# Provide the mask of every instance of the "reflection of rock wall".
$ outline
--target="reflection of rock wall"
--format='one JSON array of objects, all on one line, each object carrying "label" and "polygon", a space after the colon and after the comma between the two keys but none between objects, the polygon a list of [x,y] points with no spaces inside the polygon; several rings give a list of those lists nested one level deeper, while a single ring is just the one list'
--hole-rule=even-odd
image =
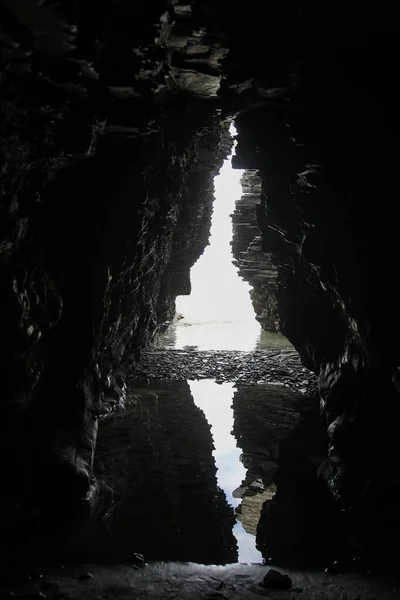
[{"label": "reflection of rock wall", "polygon": [[[397,65],[396,19],[389,19],[386,10],[363,10],[349,4],[345,21],[341,10],[331,10],[328,29],[324,3],[253,3],[251,11],[210,0],[195,0],[190,6],[171,2],[59,2],[0,2],[1,37],[0,118],[1,127],[0,284],[0,377],[2,384],[2,444],[4,493],[0,499],[4,530],[0,537],[7,552],[12,541],[18,549],[41,532],[83,508],[89,511],[94,485],[91,470],[102,391],[120,392],[129,353],[144,346],[157,323],[158,292],[169,261],[182,196],[204,129],[209,125],[216,101],[223,103],[222,119],[235,113],[239,139],[235,165],[260,171],[264,183],[258,215],[264,250],[272,253],[279,272],[279,308],[281,329],[299,351],[306,365],[318,373],[329,444],[322,473],[333,498],[373,529],[368,547],[379,554],[400,536],[399,510],[395,502],[400,490],[398,439],[400,376],[397,202],[393,201],[398,189],[398,110],[396,94],[385,94],[375,81],[392,81]],[[231,48],[228,60],[221,64],[224,42]],[[219,101],[214,95],[223,74]]]},{"label": "reflection of rock wall", "polygon": [[234,495],[243,499],[237,510],[238,518],[249,533],[257,534],[257,546],[265,558],[271,558],[278,563],[318,564],[328,556],[344,556],[346,541],[331,506],[327,506],[325,492],[316,475],[316,471],[324,451],[326,439],[320,418],[317,398],[300,396],[281,386],[258,385],[254,386],[239,386],[233,400],[234,412],[234,433],[243,452],[242,459],[247,471],[245,479]]},{"label": "reflection of rock wall", "polygon": [[202,411],[195,406],[187,382],[162,383],[136,389],[129,396],[125,412],[119,416],[111,415],[100,422],[95,469],[96,475],[112,488],[114,493],[113,502],[102,510],[106,515],[105,521],[98,521],[86,535],[71,545],[71,549],[82,546],[91,561],[117,562],[127,560],[132,552],[142,552],[147,560],[177,560],[219,564],[237,561],[236,541],[232,533],[234,518],[233,510],[227,504],[224,493],[217,487],[215,462],[212,456],[213,444],[209,426]]},{"label": "reflection of rock wall", "polygon": [[257,527],[260,519],[262,508],[265,502],[272,499],[276,491],[276,486],[273,484],[266,489],[263,489],[254,495],[246,495],[246,492],[242,497],[242,503],[236,508],[237,518],[242,524],[247,533],[257,536]]},{"label": "reflection of rock wall", "polygon": [[261,188],[261,181],[256,171],[246,170],[241,179],[243,194],[236,203],[234,212],[231,216],[233,224],[232,252],[241,277],[252,286],[251,298],[257,319],[264,330],[275,332],[279,330],[277,307],[275,295],[277,271],[271,260],[269,254],[261,249],[261,232],[257,224],[256,207],[260,202]]},{"label": "reflection of rock wall", "polygon": [[271,499],[275,491],[274,483],[278,465],[281,441],[288,436],[300,420],[299,407],[302,397],[282,386],[256,385],[239,385],[233,399],[234,421],[234,434],[237,440],[237,444],[243,451],[241,458],[244,466],[247,470],[246,476],[240,487],[234,492],[234,496],[243,498],[242,504],[237,509],[238,517],[247,531],[255,534],[260,516],[260,512],[264,501]]}]

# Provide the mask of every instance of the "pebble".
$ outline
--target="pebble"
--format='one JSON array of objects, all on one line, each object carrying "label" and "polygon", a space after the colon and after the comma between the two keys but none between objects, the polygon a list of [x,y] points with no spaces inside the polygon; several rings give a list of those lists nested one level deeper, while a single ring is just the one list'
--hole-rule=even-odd
[{"label": "pebble", "polygon": [[77,578],[80,580],[84,580],[93,579],[94,577],[94,575],[92,573],[88,572],[82,572],[77,575]]},{"label": "pebble", "polygon": [[166,349],[161,353],[159,349],[155,350],[151,348],[142,353],[141,361],[135,367],[132,378],[140,383],[148,383],[154,380],[188,380],[213,379],[219,384],[226,382],[238,384],[257,384],[284,385],[305,395],[314,396],[318,393],[316,376],[303,366],[297,352],[292,349],[287,349],[277,352],[271,349],[248,351],[199,351],[194,349],[189,352],[184,350]]},{"label": "pebble", "polygon": [[134,567],[143,566],[145,565],[145,562],[143,554],[134,552],[130,557],[130,561]]},{"label": "pebble", "polygon": [[292,581],[289,576],[285,575],[274,569],[270,569],[263,579],[263,585],[265,588],[282,589],[290,589],[292,586]]}]

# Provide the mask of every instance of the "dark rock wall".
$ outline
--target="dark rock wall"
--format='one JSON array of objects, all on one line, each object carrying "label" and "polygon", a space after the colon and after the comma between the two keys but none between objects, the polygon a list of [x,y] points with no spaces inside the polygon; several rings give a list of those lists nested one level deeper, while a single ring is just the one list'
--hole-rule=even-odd
[{"label": "dark rock wall", "polygon": [[129,2],[98,6],[94,2],[46,4],[2,1],[0,5],[1,77],[0,82],[2,142],[1,152],[0,295],[1,312],[2,454],[8,457],[3,466],[4,493],[1,499],[2,510],[9,518],[3,523],[2,546],[5,552],[30,553],[40,532],[54,533],[54,525],[69,521],[73,515],[93,512],[101,492],[92,472],[98,417],[104,406],[113,409],[123,404],[126,389],[125,376],[155,331],[173,313],[174,295],[185,288],[189,269],[207,245],[214,179],[231,144],[226,126],[222,125],[212,99],[179,84],[180,68],[173,68],[173,51],[165,44],[176,19],[171,4],[163,1],[135,7]]},{"label": "dark rock wall", "polygon": [[[400,483],[397,427],[400,412],[398,376],[398,288],[395,274],[398,262],[396,204],[397,176],[399,120],[395,100],[374,85],[379,81],[389,81],[396,67],[396,47],[397,27],[390,12],[348,9],[345,19],[338,5],[328,9],[323,6],[281,3],[269,7],[263,20],[258,10],[232,13],[227,27],[232,35],[232,50],[226,62],[227,75],[221,94],[227,114],[235,113],[239,139],[236,157],[242,168],[258,169],[263,181],[258,221],[263,237],[263,250],[270,252],[278,269],[278,302],[281,330],[299,351],[305,364],[319,375],[322,413],[329,439],[326,462],[319,473],[340,507],[363,529],[368,530],[369,550],[380,548],[387,537],[394,539],[399,526],[398,497]],[[223,28],[224,10],[215,8],[214,23]]]},{"label": "dark rock wall", "polygon": [[246,170],[243,174],[241,181],[243,195],[235,202],[235,210],[231,216],[233,225],[232,251],[234,258],[234,264],[238,267],[239,275],[252,286],[250,294],[256,317],[262,327],[266,331],[279,332],[279,321],[276,296],[276,288],[277,270],[269,254],[262,250],[262,243],[261,232],[258,225],[256,211],[261,199],[261,180],[256,171]]},{"label": "dark rock wall", "polygon": [[[276,491],[275,481],[279,460],[281,441],[288,437],[299,421],[299,406],[304,400],[301,395],[297,395],[282,385],[273,386],[263,385],[252,386],[248,385],[239,385],[234,393],[233,400],[234,427],[233,432],[237,440],[238,447],[242,449],[241,461],[246,470],[246,475],[240,486],[233,493],[234,497],[242,499],[236,510],[238,518],[248,533],[256,535],[260,514],[263,504],[272,499]],[[262,548],[263,556],[267,556],[262,539],[258,541],[258,546]],[[273,543],[269,550],[268,556],[272,555]]]},{"label": "dark rock wall", "polygon": [[319,414],[317,397],[297,394],[282,385],[263,385],[255,386],[239,385],[233,396],[234,424],[234,435],[243,451],[241,460],[247,471],[241,486],[234,494],[243,500],[237,509],[238,517],[246,529],[256,535],[257,545],[266,561],[270,563],[303,566],[317,565],[326,567],[329,561],[343,557],[347,544],[346,532],[328,501],[328,493],[317,483],[316,470],[325,453],[327,438]]},{"label": "dark rock wall", "polygon": [[[397,16],[381,7],[297,2],[255,3],[250,10],[237,2],[197,0],[188,6],[174,0],[139,3],[0,0],[0,40],[1,46],[0,297],[3,479],[7,492],[1,496],[2,514],[9,516],[4,526],[16,541],[32,539],[62,515],[64,520],[79,509],[93,510],[97,488],[91,474],[98,415],[103,402],[117,406],[124,397],[124,375],[161,321],[172,316],[175,290],[188,290],[186,266],[199,255],[207,236],[202,229],[197,242],[184,236],[209,222],[211,179],[222,157],[220,122],[234,116],[239,135],[236,163],[260,173],[262,181],[261,203],[257,213],[263,251],[270,253],[278,271],[277,296],[281,331],[300,352],[304,364],[319,375],[322,413],[329,439],[326,462],[319,471],[334,499],[368,535],[368,544],[376,548],[399,527],[398,497],[400,485],[397,433],[400,411],[397,224],[398,150],[399,127],[397,97],[391,87],[397,71]],[[185,205],[190,216],[191,224],[184,223]],[[185,255],[184,269],[174,256]],[[216,105],[223,107],[221,116],[215,115]],[[7,547],[7,531],[1,541]]]}]

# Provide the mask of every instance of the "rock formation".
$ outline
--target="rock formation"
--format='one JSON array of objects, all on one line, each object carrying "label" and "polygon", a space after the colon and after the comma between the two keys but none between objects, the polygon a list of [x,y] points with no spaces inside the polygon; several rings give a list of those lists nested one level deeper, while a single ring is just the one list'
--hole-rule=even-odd
[{"label": "rock formation", "polygon": [[[166,44],[174,23],[185,22],[187,45],[193,30],[184,15],[161,2],[141,6],[139,12],[129,2],[101,7],[92,2],[82,2],[71,11],[70,3],[4,2],[0,2],[2,56],[1,101],[2,144],[1,153],[1,308],[2,452],[8,455],[3,475],[7,491],[1,498],[1,511],[9,516],[1,537],[4,551],[9,554],[11,541],[18,554],[27,553],[37,535],[55,531],[60,524],[95,510],[99,490],[92,469],[99,415],[103,406],[118,406],[124,402],[126,374],[161,323],[173,313],[174,295],[187,287],[189,269],[207,244],[213,195],[213,178],[230,148],[230,139],[208,87],[191,90],[182,69],[171,65],[173,51]],[[215,53],[210,59],[218,71]],[[197,54],[191,46],[191,61]]]},{"label": "rock formation", "polygon": [[93,520],[78,534],[74,532],[65,548],[63,560],[110,563],[127,562],[134,552],[144,555],[146,561],[190,561],[206,564],[224,564],[237,561],[237,549],[232,530],[235,520],[233,509],[228,505],[223,491],[217,486],[215,461],[212,455],[213,443],[210,428],[201,410],[195,406],[188,383],[163,381],[142,387],[134,384],[134,390],[129,390],[123,411],[104,413],[100,419],[96,457],[94,471],[104,488],[113,492],[104,496],[99,518]]},{"label": "rock formation", "polygon": [[[362,534],[362,547],[380,561],[390,538],[394,544],[400,524],[396,501],[400,487],[399,456],[396,431],[400,415],[398,365],[398,286],[394,274],[398,265],[396,203],[398,113],[394,98],[384,95],[371,83],[391,79],[395,66],[397,26],[388,12],[351,7],[344,17],[340,6],[272,4],[263,15],[257,10],[232,11],[232,19],[226,24],[226,4],[216,6],[207,1],[199,6],[200,18],[209,24],[211,11],[213,29],[229,31],[232,42],[225,66],[227,74],[220,91],[225,115],[234,115],[238,136],[235,165],[258,171],[263,182],[260,207],[256,213],[263,240],[262,249],[271,253],[278,270],[277,298],[281,331],[299,351],[305,365],[319,374],[322,413],[328,435],[327,458],[318,471],[338,509],[344,511]],[[394,560],[390,551],[385,557]]]},{"label": "rock formation", "polygon": [[[397,217],[399,119],[396,94],[392,89],[397,67],[398,18],[384,7],[296,2],[254,3],[251,7],[225,0],[130,2],[0,0],[0,122],[2,142],[0,160],[0,374],[2,385],[1,451],[5,492],[0,501],[4,521],[1,541],[4,551],[29,554],[38,539],[79,514],[94,512],[98,487],[92,470],[98,419],[102,407],[123,404],[126,374],[160,323],[172,315],[174,291],[188,288],[186,270],[204,246],[209,216],[212,179],[225,152],[226,138],[222,124],[233,118],[239,134],[235,165],[258,172],[262,182],[257,218],[262,237],[261,250],[270,254],[277,271],[277,298],[280,329],[299,352],[305,365],[318,375],[323,420],[328,439],[320,477],[337,510],[343,511],[357,528],[357,544],[378,559],[399,559],[384,550],[397,542],[400,524],[397,498],[400,490],[398,431],[400,408]],[[184,267],[176,256],[185,256]]]},{"label": "rock formation", "polygon": [[277,272],[276,267],[273,263],[269,254],[261,249],[262,240],[256,214],[256,208],[261,198],[261,181],[256,171],[246,170],[241,179],[243,194],[235,203],[235,212],[231,215],[233,226],[232,252],[235,259],[234,263],[238,268],[240,276],[252,286],[250,294],[257,320],[265,331],[279,332],[279,327],[276,296],[275,297]]}]

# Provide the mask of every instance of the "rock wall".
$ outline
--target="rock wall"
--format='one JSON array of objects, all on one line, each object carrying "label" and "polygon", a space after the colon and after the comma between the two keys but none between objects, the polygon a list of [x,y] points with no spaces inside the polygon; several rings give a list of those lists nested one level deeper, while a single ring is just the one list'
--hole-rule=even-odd
[{"label": "rock wall", "polygon": [[[279,332],[279,321],[276,297],[276,288],[277,270],[268,253],[263,251],[261,246],[261,232],[258,225],[256,213],[256,207],[260,203],[261,193],[261,181],[256,171],[246,170],[243,174],[241,181],[243,195],[236,201],[234,213],[231,215],[233,226],[232,252],[234,257],[234,263],[238,268],[240,276],[252,286],[250,294],[256,317],[262,327],[266,331]],[[237,162],[234,157],[234,162],[237,167]]]},{"label": "rock wall", "polygon": [[[191,80],[196,89],[181,80],[181,68],[173,63],[174,51],[166,43],[174,27],[185,21],[186,42],[180,52],[181,59],[193,31],[185,15],[175,14],[172,4],[160,1],[138,7],[129,2],[98,4],[93,2],[47,4],[0,1],[1,78],[0,83],[2,143],[1,149],[0,286],[2,413],[1,452],[4,457],[3,480],[6,490],[1,499],[1,511],[9,516],[2,526],[1,546],[6,554],[27,557],[43,538],[80,515],[92,514],[102,493],[92,472],[98,417],[104,406],[116,408],[125,402],[125,376],[157,328],[173,312],[174,294],[187,288],[188,270],[207,245],[213,192],[212,181],[229,149],[230,139],[211,96],[201,93],[202,72],[197,82],[193,64]],[[215,65],[212,81],[220,82]]]},{"label": "rock wall", "polygon": [[[400,486],[397,432],[400,413],[397,216],[399,118],[396,94],[390,89],[397,69],[398,19],[389,9],[283,1],[244,8],[241,2],[196,0],[190,5],[170,0],[142,3],[122,2],[35,2],[0,0],[1,79],[0,284],[2,415],[1,452],[6,493],[1,498],[1,512],[7,516],[1,543],[9,550],[10,537],[18,547],[63,518],[66,522],[75,512],[93,510],[97,490],[92,469],[98,415],[104,402],[118,404],[124,395],[124,375],[161,320],[171,318],[175,289],[187,289],[186,271],[172,261],[174,249],[179,255],[193,244],[176,233],[193,228],[182,221],[186,193],[195,223],[207,224],[209,207],[199,208],[189,184],[210,186],[211,178],[199,176],[203,165],[217,170],[221,122],[234,117],[239,135],[236,164],[259,172],[263,184],[257,217],[262,236],[262,251],[270,253],[278,270],[277,296],[281,331],[300,352],[304,364],[318,374],[322,413],[329,440],[320,475],[334,500],[364,535],[363,546],[380,558],[387,539],[396,542],[400,526],[397,500]],[[206,235],[201,233],[193,257],[199,254]]]},{"label": "rock wall", "polygon": [[304,401],[302,396],[293,392],[282,385],[270,386],[266,384],[254,386],[239,385],[233,396],[234,425],[233,432],[237,440],[237,444],[242,450],[241,461],[246,469],[246,475],[239,488],[235,490],[234,497],[241,498],[242,502],[236,510],[239,519],[248,533],[256,535],[261,509],[264,503],[272,499],[276,491],[275,481],[279,460],[281,442],[290,435],[293,429],[298,425],[300,418],[299,408]]},{"label": "rock wall", "polygon": [[[364,150],[367,145],[366,133],[347,116],[347,128],[335,121],[338,130],[333,131],[322,115],[318,128],[325,134],[307,142],[312,128],[301,128],[302,136],[291,140],[286,124],[301,121],[300,117],[286,113],[289,103],[277,101],[272,111],[267,108],[246,111],[236,120],[239,134],[260,151],[252,166],[261,170],[265,182],[262,202],[258,216],[263,235],[263,248],[273,254],[279,272],[277,295],[282,333],[291,341],[300,353],[305,365],[318,373],[322,409],[329,438],[326,460],[318,471],[341,509],[348,511],[350,520],[356,521],[362,548],[377,557],[376,550],[400,526],[394,501],[400,481],[396,464],[398,453],[395,429],[399,408],[396,378],[397,351],[390,352],[392,332],[383,333],[378,314],[392,310],[376,294],[369,275],[379,256],[385,269],[395,257],[386,237],[379,237],[364,204],[367,198],[373,201],[371,180],[367,187],[360,183],[360,170],[367,180],[366,169],[374,168],[378,179],[386,178],[386,169],[375,151],[383,145],[381,128],[374,142],[374,167]],[[358,126],[359,139],[350,138],[351,153],[343,145],[354,126]],[[310,103],[309,92],[303,91],[306,97],[295,102]],[[391,300],[397,293],[392,288],[388,293]],[[361,534],[363,529],[369,529],[369,535]],[[330,139],[323,129],[329,127]],[[398,318],[391,312],[394,324]]]}]

